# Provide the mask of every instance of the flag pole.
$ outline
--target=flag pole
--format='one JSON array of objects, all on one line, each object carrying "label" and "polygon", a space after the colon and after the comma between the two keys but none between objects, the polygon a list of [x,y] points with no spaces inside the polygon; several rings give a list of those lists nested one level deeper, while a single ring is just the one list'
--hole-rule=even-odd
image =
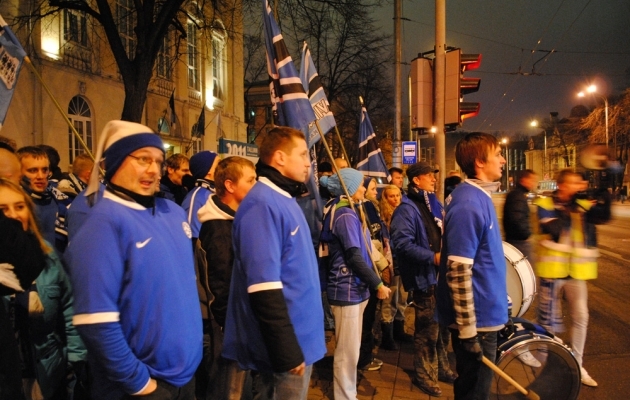
[{"label": "flag pole", "polygon": [[343,142],[342,138],[338,129],[337,125],[335,125],[335,130],[341,146],[341,148],[345,158],[348,162],[349,163],[350,161],[344,145]]},{"label": "flag pole", "polygon": [[[339,173],[330,148],[325,138],[321,128],[318,120],[316,118],[315,122],[316,126],[328,155],[330,157],[333,167],[337,171],[337,175],[345,195],[347,196],[351,209],[355,212],[362,222],[365,228],[367,226],[364,213],[360,209],[356,209],[353,202],[346,185],[342,177]],[[373,268],[379,277],[381,276],[379,271],[372,256],[371,240],[369,243],[365,235],[366,234],[362,234],[366,247],[370,255],[370,260]]]},{"label": "flag pole", "polygon": [[79,142],[91,159],[96,162],[93,154],[77,131],[76,129],[63,110],[58,102],[55,98],[47,85],[43,80],[41,76],[32,63],[29,57],[25,55],[24,60],[31,70],[35,75],[42,85],[46,91],[56,107],[59,111],[63,117],[65,121],[72,131],[75,137]]},{"label": "flag pole", "polygon": [[334,168],[337,173],[339,180],[345,195],[348,197],[351,209],[356,212],[352,201],[346,185],[344,181],[339,173],[339,169],[338,169],[333,157],[332,152],[326,140],[318,120],[316,118],[315,123],[322,142],[323,142],[324,146]]}]

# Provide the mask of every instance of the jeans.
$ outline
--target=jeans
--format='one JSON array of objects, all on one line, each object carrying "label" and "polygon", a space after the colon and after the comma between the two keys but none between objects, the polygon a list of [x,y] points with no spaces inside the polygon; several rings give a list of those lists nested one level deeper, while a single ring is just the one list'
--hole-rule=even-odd
[{"label": "jeans", "polygon": [[[307,398],[309,384],[312,371],[312,365],[306,367],[304,375],[302,376],[293,375],[288,372],[278,373],[263,372],[244,370],[240,369],[235,361],[229,360],[224,360],[227,364],[226,373],[227,393],[222,393],[216,397],[208,397],[207,400],[239,400],[243,399],[264,400],[303,399]],[[249,377],[251,384],[251,393],[244,393],[244,389],[250,386],[245,382]]]},{"label": "jeans", "polygon": [[370,289],[370,297],[364,310],[363,315],[361,338],[360,351],[359,359],[357,365],[358,369],[371,364],[373,357],[373,350],[375,345],[375,341],[373,331],[373,327],[376,316],[376,312],[379,301],[374,290]]},{"label": "jeans", "polygon": [[563,279],[547,279],[541,278],[539,288],[539,300],[538,323],[548,330],[553,333],[564,332],[564,325],[562,321],[562,302],[563,298],[566,300],[572,322],[570,335],[572,348],[576,359],[581,367],[582,365],[585,344],[586,340],[589,317],[588,304],[588,293],[586,281],[571,278]]},{"label": "jeans", "polygon": [[427,290],[413,290],[415,316],[414,345],[414,360],[415,378],[421,383],[430,386],[438,386],[438,355],[436,350],[439,328],[438,324],[435,318],[435,312],[436,302],[434,292],[434,285]]},{"label": "jeans", "polygon": [[195,391],[197,399],[215,398],[220,388],[219,382],[220,382],[221,353],[223,344],[223,333],[221,328],[214,319],[203,319],[203,351],[202,360],[195,373],[196,387]]},{"label": "jeans", "polygon": [[333,317],[329,302],[328,303],[327,295],[326,291],[322,291],[322,304],[324,312],[324,326],[325,330],[334,330],[335,326],[334,325],[334,317]]},{"label": "jeans", "polygon": [[[493,376],[493,372],[472,354],[465,350],[459,338],[459,331],[451,328],[451,335],[453,343],[453,347],[456,357],[456,369],[458,376],[454,383],[454,389],[455,399],[468,400],[486,400],[489,396],[489,392]],[[494,363],[496,358],[497,346],[497,331],[492,332],[478,332],[477,336],[484,356]]]},{"label": "jeans", "polygon": [[450,341],[450,332],[448,326],[439,325],[439,330],[436,345],[437,354],[438,358],[438,371],[441,373],[445,372],[450,371],[450,362],[448,358],[448,348]]},{"label": "jeans", "polygon": [[393,276],[391,286],[390,284],[391,293],[389,299],[382,300],[381,305],[381,322],[386,323],[393,323],[395,319],[404,321],[404,314],[407,307],[407,300],[408,292],[405,291],[400,276]]},{"label": "jeans", "polygon": [[347,306],[338,306],[332,305],[331,307],[335,320],[335,327],[336,345],[334,355],[333,369],[334,375],[334,396],[335,400],[356,400],[357,392],[356,388],[357,380],[357,365],[359,358],[363,313],[367,305],[368,299],[359,304]]}]

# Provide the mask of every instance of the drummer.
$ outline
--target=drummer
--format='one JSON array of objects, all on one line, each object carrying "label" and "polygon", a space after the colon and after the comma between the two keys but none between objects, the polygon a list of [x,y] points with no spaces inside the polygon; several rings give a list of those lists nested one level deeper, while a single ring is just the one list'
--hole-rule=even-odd
[{"label": "drummer", "polygon": [[456,146],[456,161],[469,178],[455,188],[446,202],[444,231],[437,294],[438,317],[440,323],[451,327],[452,344],[456,357],[456,366],[459,377],[454,382],[455,399],[471,398],[488,399],[493,372],[481,363],[482,354],[492,362],[496,360],[497,334],[507,321],[507,308],[506,269],[501,235],[496,214],[490,193],[497,190],[503,167],[506,162],[502,155],[500,146],[496,138],[486,133],[474,132],[466,135]]}]

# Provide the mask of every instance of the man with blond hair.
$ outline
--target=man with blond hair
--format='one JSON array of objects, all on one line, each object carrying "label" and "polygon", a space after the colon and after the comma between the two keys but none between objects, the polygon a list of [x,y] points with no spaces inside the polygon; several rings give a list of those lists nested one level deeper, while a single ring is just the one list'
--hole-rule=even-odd
[{"label": "man with blond hair", "polygon": [[197,285],[203,321],[204,339],[204,355],[197,372],[197,395],[198,399],[214,398],[218,399],[229,398],[239,398],[242,390],[245,371],[239,369],[235,363],[220,358],[223,342],[223,332],[225,325],[230,285],[234,260],[234,253],[232,245],[232,228],[235,214],[240,204],[256,182],[256,173],[254,164],[247,159],[237,156],[231,156],[219,162],[215,172],[215,185],[216,193],[211,195],[205,205],[199,209],[198,217],[202,225],[195,249],[197,273]]}]

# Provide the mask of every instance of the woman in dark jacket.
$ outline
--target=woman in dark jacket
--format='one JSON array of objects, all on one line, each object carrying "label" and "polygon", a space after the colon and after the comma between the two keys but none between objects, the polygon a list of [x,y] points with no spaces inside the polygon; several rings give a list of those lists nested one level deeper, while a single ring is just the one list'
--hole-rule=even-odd
[{"label": "woman in dark jacket", "polygon": [[69,362],[75,370],[82,369],[88,356],[85,347],[72,323],[73,311],[72,303],[73,299],[70,283],[54,250],[41,236],[34,219],[33,204],[20,187],[5,179],[0,179],[0,207],[6,217],[21,221],[23,230],[33,233],[39,240],[40,245],[46,256],[46,266],[27,290],[10,298],[4,297],[4,303],[14,309],[16,329],[19,333],[19,342],[24,366],[23,379],[27,399],[67,399],[66,379]]}]

